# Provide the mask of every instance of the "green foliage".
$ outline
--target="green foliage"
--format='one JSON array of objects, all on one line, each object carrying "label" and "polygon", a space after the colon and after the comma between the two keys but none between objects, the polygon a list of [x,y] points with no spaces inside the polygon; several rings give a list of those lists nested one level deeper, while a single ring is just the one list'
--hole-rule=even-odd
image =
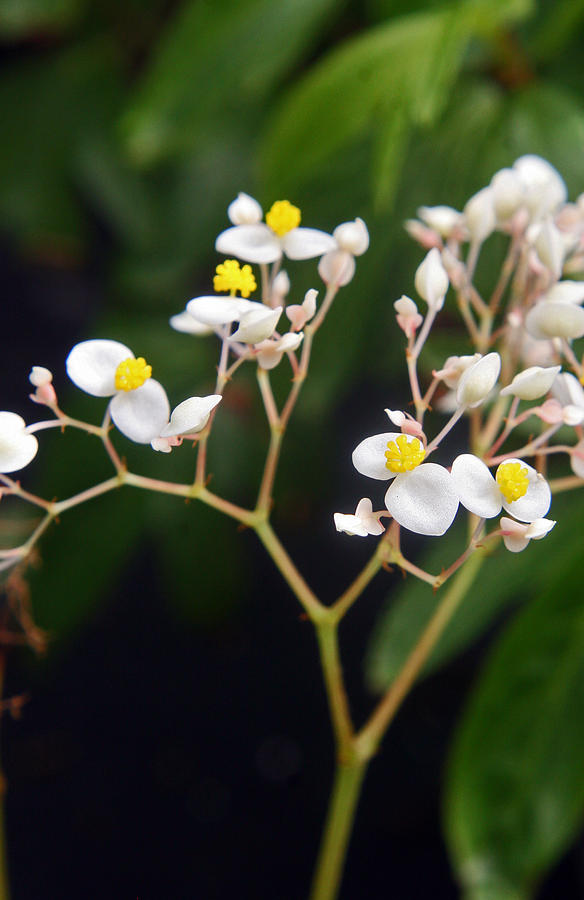
[{"label": "green foliage", "polygon": [[139,163],[150,163],[174,153],[199,146],[208,133],[220,132],[226,136],[237,120],[252,117],[260,104],[314,40],[314,35],[335,5],[331,0],[224,0],[214,3],[203,3],[192,0],[183,6],[161,40],[153,62],[124,119],[124,133],[130,153]]},{"label": "green foliage", "polygon": [[57,32],[65,29],[75,22],[87,6],[87,0],[2,0],[0,7],[0,34],[5,38],[16,38],[27,36],[31,33],[43,31],[53,31]]},{"label": "green foliage", "polygon": [[[580,582],[581,558],[575,556],[564,571],[556,569],[550,587],[519,614],[497,645],[474,692],[456,738],[448,776],[445,812],[447,836],[454,864],[469,900],[499,900],[531,897],[538,879],[566,848],[582,823],[584,807],[584,656],[584,613],[580,591],[573,587]],[[552,561],[547,549],[540,555]]]}]

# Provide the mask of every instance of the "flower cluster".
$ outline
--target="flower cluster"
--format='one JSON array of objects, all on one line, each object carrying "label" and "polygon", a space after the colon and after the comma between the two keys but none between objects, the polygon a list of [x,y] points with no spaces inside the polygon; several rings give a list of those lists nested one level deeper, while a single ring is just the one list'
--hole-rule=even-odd
[{"label": "flower cluster", "polygon": [[[362,498],[354,515],[335,514],[336,529],[359,537],[380,532],[369,527],[387,517],[409,530],[426,535],[443,535],[452,524],[461,506],[479,519],[479,533],[487,520],[508,512],[488,537],[501,537],[507,549],[517,552],[546,535],[556,522],[546,519],[552,492],[547,476],[551,455],[567,454],[575,478],[556,479],[557,489],[576,487],[584,474],[584,366],[573,342],[584,336],[584,282],[573,278],[584,274],[584,195],[569,204],[564,181],[551,165],[537,156],[525,156],[494,175],[489,185],[471,197],[461,212],[448,206],[420,207],[417,219],[406,222],[407,231],[427,252],[414,277],[416,291],[428,307],[424,316],[413,299],[404,295],[394,303],[397,324],[406,337],[406,361],[416,415],[385,411],[402,432],[386,432],[363,439],[353,452],[353,463],[359,474],[390,482],[384,498],[385,508],[374,512],[371,501]],[[419,356],[451,289],[475,350],[474,354],[448,357],[441,368],[433,371],[426,393],[421,392],[418,370]],[[489,299],[482,296],[474,282],[483,243],[496,231],[509,237],[507,253]],[[470,422],[470,452],[459,454],[444,466],[427,460],[462,417]],[[434,440],[427,439],[423,421],[432,401],[433,407],[451,416]],[[527,421],[541,431],[513,449],[509,445]],[[552,439],[561,427],[564,444],[553,444]],[[533,456],[534,467],[524,460]]]}]

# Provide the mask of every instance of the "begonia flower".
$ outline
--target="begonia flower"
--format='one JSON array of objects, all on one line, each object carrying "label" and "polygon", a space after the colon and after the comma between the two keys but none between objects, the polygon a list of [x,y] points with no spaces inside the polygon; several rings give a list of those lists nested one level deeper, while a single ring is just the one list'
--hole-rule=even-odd
[{"label": "begonia flower", "polygon": [[415,286],[418,293],[427,303],[430,309],[440,310],[444,303],[445,296],[449,286],[449,281],[447,273],[442,263],[440,252],[437,248],[432,248],[417,269],[415,275]]},{"label": "begonia flower", "polygon": [[277,261],[284,255],[291,259],[301,260],[320,256],[337,248],[336,240],[330,235],[317,229],[299,227],[301,219],[300,210],[285,200],[275,202],[266,216],[265,224],[259,221],[248,223],[237,224],[221,233],[217,238],[215,246],[218,252],[224,253],[252,263],[271,263]]},{"label": "begonia flower", "polygon": [[517,374],[509,385],[503,388],[500,392],[501,396],[513,395],[523,400],[528,401],[537,399],[545,395],[550,389],[557,375],[561,369],[561,365],[544,368],[539,366],[532,366]]},{"label": "begonia flower", "polygon": [[555,525],[556,521],[543,518],[539,518],[527,524],[517,522],[507,517],[501,517],[500,524],[504,544],[509,551],[517,553],[526,548],[531,540],[540,540],[546,536],[552,529]]},{"label": "begonia flower", "polygon": [[380,480],[393,480],[385,495],[385,506],[396,521],[405,528],[420,534],[438,536],[444,534],[454,520],[458,507],[458,498],[449,473],[444,467],[433,463],[423,463],[425,450],[419,438],[401,433],[383,433],[366,438],[354,449],[352,457],[354,466],[361,474]]},{"label": "begonia flower", "polygon": [[359,502],[356,509],[355,514],[349,514],[335,513],[333,518],[337,532],[343,532],[349,535],[365,537],[369,535],[381,535],[385,530],[378,517],[374,514],[371,500],[367,498],[363,498]]},{"label": "begonia flower", "polygon": [[200,322],[196,319],[185,309],[183,312],[174,315],[170,318],[169,322],[172,328],[182,333],[192,334],[198,336],[205,336],[213,333],[213,328]]},{"label": "begonia flower", "polygon": [[0,411],[0,473],[4,474],[20,470],[30,463],[38,451],[38,442],[35,436],[26,431],[26,424],[22,417],[12,412],[6,411]]},{"label": "begonia flower", "polygon": [[300,331],[309,320],[313,318],[316,312],[316,299],[319,293],[314,289],[309,289],[306,293],[302,304],[292,304],[285,308],[286,315],[292,324],[292,331]]},{"label": "begonia flower", "polygon": [[230,340],[253,344],[258,343],[269,338],[273,334],[282,311],[282,307],[278,307],[274,309],[267,307],[262,304],[254,304],[254,308],[246,311],[239,318],[239,328],[231,335]]},{"label": "begonia flower", "polygon": [[408,338],[413,338],[417,330],[423,322],[423,317],[418,311],[416,303],[406,295],[401,295],[403,296],[393,303],[396,314],[396,320],[398,325]]},{"label": "begonia flower", "polygon": [[257,360],[261,368],[270,370],[276,367],[280,362],[284,353],[290,352],[297,349],[302,341],[304,336],[302,332],[298,333],[293,333],[289,332],[276,339],[266,339],[256,344],[254,349],[257,351]]},{"label": "begonia flower", "polygon": [[537,221],[554,213],[567,199],[567,191],[565,183],[555,168],[539,156],[533,155],[524,155],[515,161],[512,168],[519,176],[525,192],[525,204],[529,212],[532,221]]},{"label": "begonia flower", "polygon": [[499,465],[494,478],[485,462],[471,454],[462,454],[454,460],[451,472],[452,481],[461,504],[469,511],[482,518],[491,518],[499,514],[503,508],[521,522],[531,522],[546,515],[551,502],[551,492],[548,484],[544,477],[522,460],[516,459],[506,460]]},{"label": "begonia flower", "polygon": [[223,400],[221,395],[214,394],[204,397],[191,397],[179,404],[173,411],[168,422],[161,430],[159,435],[150,442],[153,449],[158,451],[167,453],[171,452],[172,447],[180,445],[184,436],[195,434],[199,432],[207,425],[211,412]]},{"label": "begonia flower", "polygon": [[128,438],[138,443],[148,443],[158,435],[167,422],[170,410],[169,402],[163,387],[151,377],[152,369],[142,357],[136,358],[128,347],[116,341],[108,340],[88,340],[75,345],[67,357],[66,366],[67,372],[72,381],[85,392],[98,397],[111,397],[110,412],[114,424]]},{"label": "begonia flower", "polygon": [[501,369],[501,358],[497,352],[492,352],[477,360],[464,371],[459,381],[456,394],[459,405],[474,408],[481,404],[489,395],[496,383]]}]

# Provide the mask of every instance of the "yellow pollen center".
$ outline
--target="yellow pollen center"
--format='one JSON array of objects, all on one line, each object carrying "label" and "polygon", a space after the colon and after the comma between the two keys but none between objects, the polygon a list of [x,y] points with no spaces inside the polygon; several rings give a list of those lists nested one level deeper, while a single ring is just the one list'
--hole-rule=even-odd
[{"label": "yellow pollen center", "polygon": [[499,488],[504,497],[507,502],[512,502],[519,499],[525,495],[529,486],[529,479],[527,471],[519,462],[507,462],[501,464],[498,468],[496,474],[496,481]]},{"label": "yellow pollen center", "polygon": [[239,290],[243,298],[248,298],[251,293],[256,290],[257,285],[250,265],[246,264],[242,268],[237,260],[226,260],[216,267],[216,274],[213,281],[214,290],[218,292],[227,291],[234,297]]},{"label": "yellow pollen center", "polygon": [[301,213],[299,208],[293,205],[287,200],[275,202],[265,217],[267,225],[280,237],[282,237],[300,224],[301,218]]},{"label": "yellow pollen center", "polygon": [[152,371],[152,367],[146,363],[145,359],[141,357],[137,358],[130,357],[119,364],[116,370],[115,377],[115,386],[116,390],[130,391],[140,387],[151,377]]},{"label": "yellow pollen center", "polygon": [[386,467],[392,472],[397,473],[401,473],[413,470],[424,460],[425,454],[425,450],[418,438],[408,439],[407,435],[401,433],[394,441],[389,441],[385,452],[386,462]]}]

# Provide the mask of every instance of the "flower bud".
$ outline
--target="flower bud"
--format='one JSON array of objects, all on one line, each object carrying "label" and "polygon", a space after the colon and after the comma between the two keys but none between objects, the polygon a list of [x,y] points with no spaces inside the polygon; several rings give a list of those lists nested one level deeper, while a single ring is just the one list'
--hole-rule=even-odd
[{"label": "flower bud", "polygon": [[561,274],[565,252],[564,244],[561,233],[552,221],[548,219],[539,226],[532,226],[538,230],[531,235],[535,249],[540,260],[543,264],[551,273],[555,279],[559,278]]},{"label": "flower bud", "polygon": [[325,284],[332,284],[340,287],[349,283],[352,279],[355,272],[355,265],[354,256],[350,253],[344,250],[335,250],[327,253],[321,257],[318,266],[318,271]]},{"label": "flower bud", "polygon": [[262,209],[257,201],[246,193],[240,192],[237,197],[228,207],[227,213],[230,220],[234,225],[246,225],[257,224],[262,221],[263,213]]},{"label": "flower bud", "polygon": [[485,241],[495,229],[496,223],[494,204],[494,193],[492,187],[486,187],[479,191],[469,199],[464,208],[464,212],[465,222],[471,237],[472,242],[479,244]]},{"label": "flower bud", "polygon": [[491,186],[493,193],[493,205],[497,221],[503,224],[509,221],[521,206],[524,200],[524,188],[518,174],[512,169],[504,168],[496,173],[491,180]]},{"label": "flower bud", "polygon": [[282,312],[282,306],[272,309],[268,307],[263,307],[259,309],[254,309],[243,314],[240,319],[238,328],[231,336],[231,340],[254,344],[262,341],[270,337],[273,333]]},{"label": "flower bud", "polygon": [[333,230],[333,236],[337,242],[339,249],[347,252],[355,256],[360,256],[369,248],[369,234],[366,226],[362,219],[357,218],[352,222],[343,223]]},{"label": "flower bud", "polygon": [[427,303],[430,308],[437,310],[442,308],[449,283],[448,275],[442,263],[440,253],[437,248],[432,248],[418,267],[415,276],[415,286],[418,293]]},{"label": "flower bud", "polygon": [[584,335],[584,309],[571,303],[557,302],[543,302],[536,304],[527,314],[525,321],[525,327],[530,335],[539,340],[558,338],[574,339]]},{"label": "flower bud", "polygon": [[495,385],[499,375],[501,366],[501,360],[498,352],[491,352],[477,361],[464,372],[459,382],[457,393],[457,401],[459,405],[472,408],[481,404],[488,396]]},{"label": "flower bud", "polygon": [[272,290],[271,295],[272,305],[280,305],[288,294],[291,286],[289,276],[285,270],[280,270],[274,278],[272,285]]},{"label": "flower bud", "polygon": [[35,402],[51,406],[57,402],[57,396],[52,384],[53,376],[51,371],[44,367],[37,366],[33,366],[29,376],[29,381],[36,389],[34,394],[30,395],[32,400]]},{"label": "flower bud", "polygon": [[526,155],[521,157],[513,164],[513,168],[517,173],[524,187],[525,195],[525,201],[530,213],[531,221],[536,221],[555,212],[558,207],[567,200],[567,190],[565,184],[559,174],[547,161],[535,155]]},{"label": "flower bud", "polygon": [[539,366],[532,366],[516,375],[510,384],[501,390],[501,396],[513,395],[523,400],[529,401],[537,399],[543,396],[549,391],[556,376],[561,371],[561,366],[555,366],[547,368],[543,368]]},{"label": "flower bud", "polygon": [[408,338],[413,337],[423,321],[423,316],[419,314],[417,306],[413,300],[404,294],[401,298],[394,302],[394,308],[396,311],[396,317],[398,325],[404,332]]},{"label": "flower bud", "polygon": [[464,220],[462,214],[453,208],[443,205],[431,207],[423,206],[417,209],[417,214],[422,221],[431,229],[437,233],[443,238],[447,239],[458,229],[462,230],[464,227]]}]

